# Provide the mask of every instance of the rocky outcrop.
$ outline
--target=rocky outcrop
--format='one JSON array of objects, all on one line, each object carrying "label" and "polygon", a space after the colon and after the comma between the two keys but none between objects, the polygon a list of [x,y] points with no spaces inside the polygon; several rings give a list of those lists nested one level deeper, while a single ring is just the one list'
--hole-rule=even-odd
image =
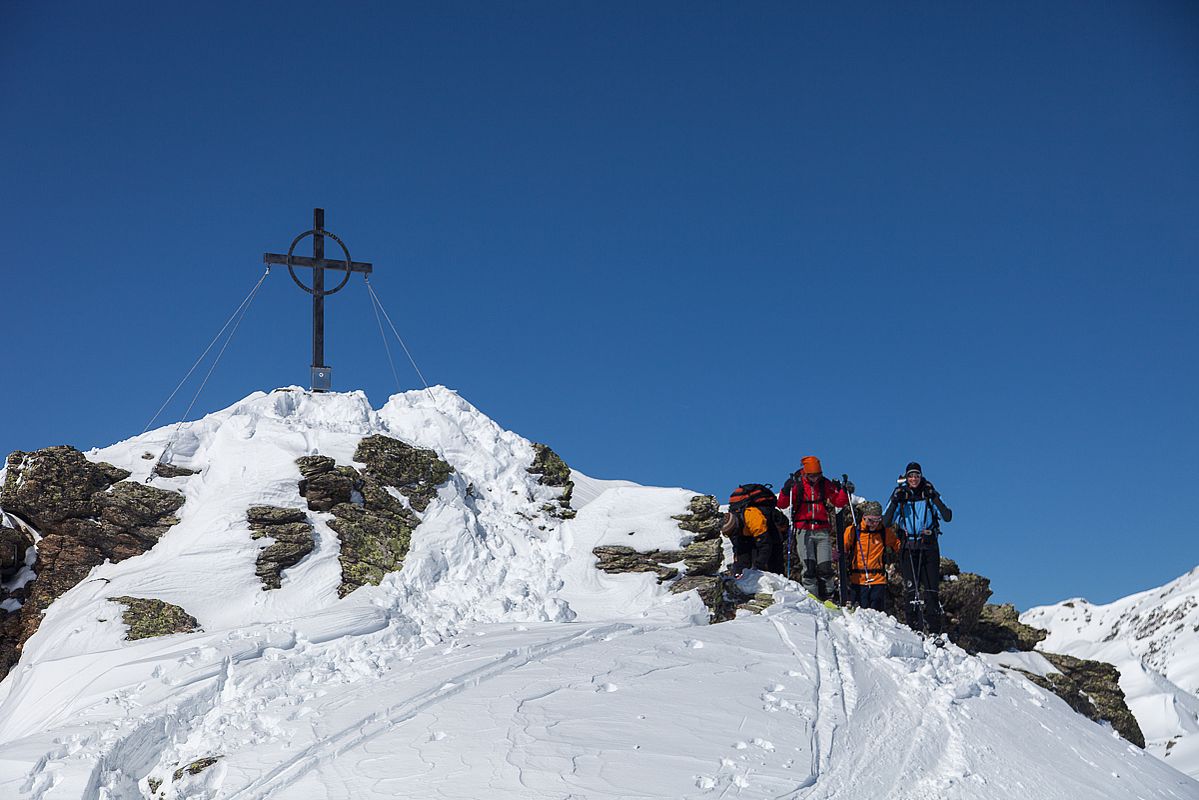
[{"label": "rocky outcrop", "polygon": [[122,620],[128,629],[125,639],[130,641],[179,633],[193,632],[200,629],[198,621],[179,606],[155,599],[139,598],[127,596],[111,597],[112,601],[123,605]]},{"label": "rocky outcrop", "polygon": [[538,483],[545,486],[562,487],[563,491],[557,499],[557,507],[548,504],[543,510],[563,519],[573,518],[577,512],[570,507],[574,485],[571,479],[571,471],[567,464],[548,446],[540,443],[534,443],[535,457],[532,465],[525,472],[539,476]]},{"label": "rocky outcrop", "polygon": [[222,756],[221,755],[198,759],[176,770],[172,776],[172,781],[178,781],[186,775],[197,775],[217,763]]},{"label": "rocky outcrop", "polygon": [[672,517],[682,530],[692,534],[692,541],[679,550],[638,551],[630,547],[616,545],[595,547],[592,552],[597,558],[597,568],[609,573],[653,572],[660,582],[674,581],[669,588],[673,594],[695,590],[710,610],[713,623],[731,619],[739,607],[758,613],[772,602],[772,595],[756,596],[743,595],[719,575],[723,560],[723,551],[720,531],[723,515],[714,496],[696,495],[690,500],[688,513]]},{"label": "rocky outcrop", "polygon": [[996,653],[1014,650],[1019,651],[1032,651],[1039,642],[1047,637],[1046,631],[1020,622],[1018,610],[1011,604],[996,605],[988,603],[982,610],[979,620],[973,633],[974,652]]},{"label": "rocky outcrop", "polygon": [[298,458],[297,463],[303,476],[299,486],[300,493],[306,500],[310,510],[319,511],[330,511],[339,504],[352,502],[355,490],[361,492],[362,478],[352,467],[338,467],[332,458],[317,455]]},{"label": "rocky outcrop", "polygon": [[32,527],[41,535],[33,570],[37,577],[22,589],[20,610],[0,618],[0,677],[19,657],[19,647],[39,626],[43,611],[57,598],[84,579],[93,568],[107,561],[118,562],[148,551],[178,519],[174,515],[185,501],[182,494],[124,480],[131,473],[108,463],[93,463],[76,449],[62,445],[33,452],[14,452],[7,460],[6,479],[0,493],[0,507]]},{"label": "rocky outcrop", "polygon": [[315,541],[313,527],[303,509],[288,509],[269,506],[254,506],[247,511],[247,518],[253,539],[268,539],[272,542],[259,553],[256,563],[256,573],[262,582],[264,590],[281,588],[282,571],[298,563],[314,549]]},{"label": "rocky outcrop", "polygon": [[1109,664],[1050,653],[1041,653],[1061,673],[1044,676],[1025,673],[1029,680],[1056,694],[1076,711],[1096,721],[1109,724],[1124,738],[1141,748],[1145,747],[1144,736],[1135,718],[1127,706],[1125,696],[1119,685],[1119,671]]},{"label": "rocky outcrop", "polygon": [[173,465],[165,462],[159,461],[153,466],[151,474],[155,477],[168,478],[188,477],[197,474],[199,471]]},{"label": "rocky outcrop", "polygon": [[365,476],[380,486],[395,488],[406,497],[411,507],[419,512],[424,511],[435,496],[438,489],[453,473],[453,469],[432,450],[418,448],[393,438],[381,435],[372,435],[361,440],[355,451],[354,460],[365,465]]},{"label": "rocky outcrop", "polygon": [[[454,470],[431,450],[417,448],[390,437],[375,435],[362,439],[354,453],[354,460],[365,465],[362,473],[350,466],[337,466],[333,459],[322,456],[307,456],[297,460],[301,473],[300,491],[310,510],[330,512],[334,518],[327,523],[339,536],[342,580],[338,591],[341,598],[363,585],[378,585],[386,574],[399,570],[410,546],[412,532],[421,521],[416,511],[424,511]],[[402,493],[408,504],[393,496],[389,489]]]},{"label": "rocky outcrop", "polygon": [[33,538],[24,528],[5,526],[3,517],[0,517],[0,581],[11,581],[25,565],[26,558],[29,548],[34,545]]}]

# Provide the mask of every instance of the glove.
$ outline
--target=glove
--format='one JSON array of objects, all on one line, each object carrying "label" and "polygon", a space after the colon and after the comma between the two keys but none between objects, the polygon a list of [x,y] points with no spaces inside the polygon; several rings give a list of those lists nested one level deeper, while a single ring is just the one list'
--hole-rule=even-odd
[{"label": "glove", "polygon": [[846,480],[843,487],[847,494],[852,495],[855,493],[856,487],[852,481]]},{"label": "glove", "polygon": [[931,483],[925,479],[925,492],[928,498],[932,499],[939,497],[939,493]]}]

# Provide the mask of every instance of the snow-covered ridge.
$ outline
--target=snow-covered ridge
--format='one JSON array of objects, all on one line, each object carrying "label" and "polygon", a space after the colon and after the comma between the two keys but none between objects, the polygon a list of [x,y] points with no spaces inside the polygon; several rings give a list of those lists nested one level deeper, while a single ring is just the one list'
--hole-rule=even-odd
[{"label": "snow-covered ridge", "polygon": [[[591,549],[604,543],[675,550],[691,537],[670,519],[687,510],[691,491],[591,479],[575,471],[577,517],[565,520],[545,510],[560,490],[538,484],[531,442],[502,428],[449,389],[436,388],[397,395],[376,411],[361,393],[313,394],[296,388],[257,394],[194,422],[145,434],[87,455],[132,471],[130,480],[144,480],[171,437],[170,463],[198,474],[152,481],[184,492],[179,521],[145,554],[101,566],[53,603],[0,690],[0,796],[39,798],[185,798],[582,797],[845,797],[1046,798],[1196,797],[1198,784],[1070,710],[1056,697],[952,646],[939,648],[875,612],[834,615],[783,580],[758,585],[777,599],[768,612],[713,627],[695,592],[671,596],[651,574],[608,575],[595,569]],[[338,538],[322,512],[308,512],[318,540],[312,554],[284,572],[281,588],[264,592],[253,568],[261,544],[250,537],[245,510],[257,504],[303,509],[296,458],[320,453],[350,466],[359,440],[374,433],[433,450],[455,470],[423,512],[401,571],[338,599]],[[114,596],[154,597],[180,606],[199,620],[201,631],[127,642]]]},{"label": "snow-covered ridge", "polygon": [[1040,648],[1113,664],[1121,671],[1120,686],[1146,737],[1147,748],[1181,770],[1199,778],[1199,567],[1162,587],[1141,592],[1100,607],[1078,597],[1054,605],[1032,608],[1020,617],[1023,622],[1050,631]]}]

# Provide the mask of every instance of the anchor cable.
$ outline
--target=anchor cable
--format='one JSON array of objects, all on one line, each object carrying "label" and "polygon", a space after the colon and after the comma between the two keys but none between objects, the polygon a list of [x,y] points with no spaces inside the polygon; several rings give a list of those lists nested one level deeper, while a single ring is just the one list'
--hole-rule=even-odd
[{"label": "anchor cable", "polygon": [[[368,292],[368,297],[371,302],[372,309],[376,318],[379,330],[392,373],[396,383],[397,392],[402,392],[402,387],[398,375],[394,359],[391,352],[389,343],[386,337],[379,311],[377,302],[373,292]],[[368,289],[370,289],[369,280],[367,280]]]},{"label": "anchor cable", "polygon": [[436,403],[436,398],[433,394],[428,383],[404,341],[395,326],[382,303],[377,296],[370,282],[368,277],[364,276],[368,291],[390,327],[424,386],[431,399]]},{"label": "anchor cable", "polygon": [[[146,483],[152,482],[157,473],[160,465],[165,462],[169,463],[173,445],[183,424],[196,402],[249,309],[250,305],[270,270],[269,265],[259,280],[218,334],[218,339],[231,322],[233,326],[217,354],[213,362],[183,415],[175,425],[167,442],[146,479]],[[215,338],[206,349],[205,354],[209,351],[215,342]],[[199,359],[188,372],[189,376],[198,364]]]},{"label": "anchor cable", "polygon": [[142,432],[146,433],[203,360],[225,331],[243,309],[251,301],[270,271],[269,265],[258,282],[238,306],[201,354],[196,360],[183,378],[148,422]]}]

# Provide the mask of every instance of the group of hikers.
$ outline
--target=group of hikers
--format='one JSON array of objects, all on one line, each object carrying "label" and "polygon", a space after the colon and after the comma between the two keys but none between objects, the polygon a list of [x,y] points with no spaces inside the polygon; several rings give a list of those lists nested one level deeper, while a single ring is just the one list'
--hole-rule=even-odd
[{"label": "group of hikers", "polygon": [[798,582],[819,601],[886,611],[887,595],[886,551],[894,554],[904,585],[906,621],[911,628],[936,634],[942,631],[942,613],[939,601],[940,555],[938,540],[941,521],[949,522],[953,515],[917,462],[908,463],[885,507],[875,501],[851,503],[856,486],[845,476],[841,482],[825,477],[820,460],[812,455],[802,459],[802,469],[789,476],[776,496],[770,485],[744,484],[733,491],[721,533],[731,538],[734,554],[733,574],[738,577],[748,568],[780,574]]}]

